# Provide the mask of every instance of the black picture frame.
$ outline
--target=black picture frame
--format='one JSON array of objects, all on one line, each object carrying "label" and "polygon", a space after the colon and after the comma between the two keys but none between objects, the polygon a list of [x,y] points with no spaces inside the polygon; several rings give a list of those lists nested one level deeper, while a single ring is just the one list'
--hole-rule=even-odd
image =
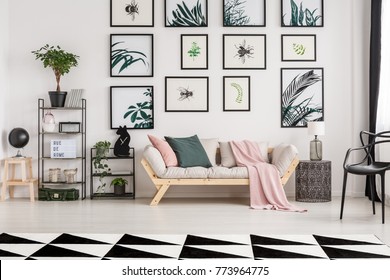
[{"label": "black picture frame", "polygon": [[[266,27],[266,0],[248,0],[244,1],[228,0],[222,0],[223,20],[223,27]],[[242,5],[247,4],[247,7]],[[235,12],[229,12],[233,10]],[[258,18],[255,17],[258,16]]]},{"label": "black picture frame", "polygon": [[287,62],[315,62],[317,59],[317,49],[316,34],[281,34],[281,60]]},{"label": "black picture frame", "polygon": [[205,76],[165,76],[165,112],[209,112],[209,77]]},{"label": "black picture frame", "polygon": [[208,69],[208,34],[181,34],[181,70],[204,70]]},{"label": "black picture frame", "polygon": [[[190,27],[195,28],[208,26],[208,0],[164,0],[164,17],[165,27],[176,27],[183,28]],[[191,15],[187,14],[191,12]]]},{"label": "black picture frame", "polygon": [[307,127],[307,121],[324,121],[324,68],[314,68],[281,68],[281,128],[298,128]]},{"label": "black picture frame", "polygon": [[250,80],[250,76],[223,76],[223,111],[228,112],[250,111],[251,107],[251,91],[250,87],[251,85]]},{"label": "black picture frame", "polygon": [[223,70],[265,70],[267,67],[267,51],[266,34],[223,34]]},{"label": "black picture frame", "polygon": [[154,27],[154,0],[110,0],[110,27]]},{"label": "black picture frame", "polygon": [[[298,27],[296,28],[308,27],[312,28],[324,26],[324,0],[312,0],[308,1],[302,0],[281,0],[281,26],[284,27]],[[316,22],[319,21],[319,23]]]},{"label": "black picture frame", "polygon": [[154,43],[154,34],[110,34],[110,77],[153,77],[154,73],[154,51],[153,47]]},{"label": "black picture frame", "polygon": [[110,86],[110,129],[117,129],[121,126],[126,125],[127,129],[154,129],[154,87],[150,85],[145,86]]}]

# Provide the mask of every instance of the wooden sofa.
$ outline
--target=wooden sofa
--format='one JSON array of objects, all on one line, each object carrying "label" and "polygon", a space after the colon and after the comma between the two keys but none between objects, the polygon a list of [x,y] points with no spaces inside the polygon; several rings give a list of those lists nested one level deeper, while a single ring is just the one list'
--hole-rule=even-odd
[{"label": "wooden sofa", "polygon": [[[206,186],[210,185],[229,186],[238,186],[249,185],[249,178],[227,178],[222,179],[214,178],[162,178],[158,177],[156,173],[153,169],[151,165],[145,157],[142,158],[141,163],[157,190],[150,204],[152,206],[156,206],[158,204],[169,188],[169,187],[173,185],[178,186]],[[285,186],[291,176],[295,170],[299,162],[297,154],[291,161],[281,176],[281,180],[282,186]],[[272,154],[274,148],[268,148],[268,153]]]}]

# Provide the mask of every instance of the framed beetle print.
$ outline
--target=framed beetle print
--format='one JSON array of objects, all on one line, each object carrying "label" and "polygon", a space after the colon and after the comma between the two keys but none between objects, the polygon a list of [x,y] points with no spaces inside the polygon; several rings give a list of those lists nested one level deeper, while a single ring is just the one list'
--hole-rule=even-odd
[{"label": "framed beetle print", "polygon": [[237,69],[235,70],[244,69],[261,70],[266,69],[266,35],[262,34],[228,34],[223,36],[223,69]]},{"label": "framed beetle print", "polygon": [[110,10],[111,12],[110,17],[111,27],[154,27],[154,0],[110,0]]},{"label": "framed beetle print", "polygon": [[165,112],[209,112],[209,77],[165,77]]}]

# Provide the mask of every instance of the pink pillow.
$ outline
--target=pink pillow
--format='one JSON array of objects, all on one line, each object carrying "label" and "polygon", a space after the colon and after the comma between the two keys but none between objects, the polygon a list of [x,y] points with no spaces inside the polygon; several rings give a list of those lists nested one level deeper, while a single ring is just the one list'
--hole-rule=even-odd
[{"label": "pink pillow", "polygon": [[160,152],[167,167],[178,166],[178,163],[177,158],[173,150],[168,143],[164,140],[158,138],[151,135],[148,135],[148,137],[153,146]]}]

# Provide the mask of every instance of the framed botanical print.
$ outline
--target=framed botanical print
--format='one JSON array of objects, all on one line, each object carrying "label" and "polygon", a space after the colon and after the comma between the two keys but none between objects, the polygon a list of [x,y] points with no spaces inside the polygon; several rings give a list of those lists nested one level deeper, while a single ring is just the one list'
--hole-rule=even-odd
[{"label": "framed botanical print", "polygon": [[223,27],[262,27],[266,26],[266,0],[243,0],[245,1],[237,0],[223,0]]},{"label": "framed botanical print", "polygon": [[117,129],[125,124],[128,129],[154,129],[153,90],[153,86],[112,86],[110,89],[110,109],[111,129]]},{"label": "framed botanical print", "polygon": [[208,27],[208,5],[207,0],[165,0],[165,27]]},{"label": "framed botanical print", "polygon": [[281,0],[281,27],[324,27],[324,7],[323,0]]},{"label": "framed botanical print", "polygon": [[111,45],[111,77],[153,77],[153,34],[111,34],[110,47]]},{"label": "framed botanical print", "polygon": [[209,112],[209,77],[165,77],[165,112]]},{"label": "framed botanical print", "polygon": [[223,76],[223,111],[250,111],[250,76]]},{"label": "framed botanical print", "polygon": [[154,27],[154,0],[110,0],[110,8],[111,12],[110,17],[111,27]]},{"label": "framed botanical print", "polygon": [[281,127],[307,127],[307,122],[312,121],[324,121],[324,81],[323,83],[324,72],[324,68],[281,68]]},{"label": "framed botanical print", "polygon": [[282,61],[316,61],[316,35],[282,35],[281,39],[282,45]]},{"label": "framed botanical print", "polygon": [[224,34],[223,37],[223,69],[246,69],[259,70],[266,69],[266,35],[262,34],[246,34],[242,35],[238,34]]},{"label": "framed botanical print", "polygon": [[204,34],[181,34],[181,70],[190,69],[194,70],[199,69],[208,69],[208,35]]}]

